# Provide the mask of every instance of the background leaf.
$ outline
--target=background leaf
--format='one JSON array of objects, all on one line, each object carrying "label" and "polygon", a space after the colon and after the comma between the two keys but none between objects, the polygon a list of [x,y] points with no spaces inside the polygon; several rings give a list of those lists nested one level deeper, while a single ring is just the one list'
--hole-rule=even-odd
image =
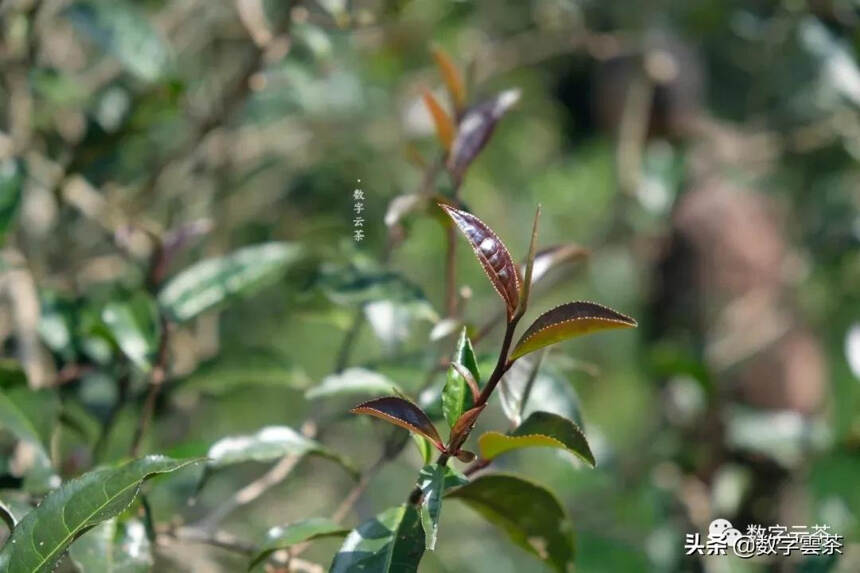
[{"label": "background leaf", "polygon": [[199,460],[178,460],[160,456],[148,456],[127,463],[118,467],[107,467],[94,470],[68,482],[48,495],[37,508],[30,512],[19,524],[8,541],[0,551],[0,570],[10,573],[40,573],[52,571],[55,564],[72,541],[88,529],[115,516],[127,508],[134,499],[142,482],[152,475],[172,472]]},{"label": "background leaf", "polygon": [[156,308],[153,301],[145,293],[139,293],[125,301],[114,301],[107,304],[102,312],[102,319],[122,352],[126,355],[133,364],[145,372],[150,371],[152,361],[157,350],[160,333]]},{"label": "background leaf", "polygon": [[0,428],[5,428],[32,450],[32,458],[31,465],[26,469],[27,481],[26,488],[38,493],[43,492],[59,485],[60,481],[53,467],[49,456],[34,422],[22,408],[11,399],[8,393],[0,391]]},{"label": "background leaf", "polygon": [[356,367],[347,369],[340,373],[326,376],[320,384],[308,389],[305,394],[306,399],[315,399],[343,395],[383,395],[401,391],[398,385],[383,375],[366,369]]},{"label": "background leaf", "polygon": [[451,491],[446,497],[462,500],[488,520],[505,531],[513,543],[532,553],[559,572],[566,572],[572,565],[574,554],[572,530],[558,501],[549,491],[540,486],[515,476],[499,474],[490,474],[478,477],[468,484]]},{"label": "background leaf", "polygon": [[227,256],[209,259],[199,262],[186,269],[170,280],[159,294],[158,299],[161,306],[175,321],[183,322],[236,296],[248,294],[278,279],[287,268],[301,258],[302,248],[294,244],[279,242],[272,242],[242,248]]},{"label": "background leaf", "polygon": [[24,168],[22,162],[9,158],[0,160],[0,245],[4,243],[4,238],[16,215],[21,201],[21,193],[24,180]]},{"label": "background leaf", "polygon": [[[449,366],[445,385],[442,392],[442,406],[444,415],[449,427],[453,427],[464,411],[472,407],[474,401],[470,390],[466,381],[453,366]],[[476,381],[480,381],[477,360],[470,340],[469,340],[465,326],[461,331],[452,361],[460,364],[470,371]]]},{"label": "background leaf", "polygon": [[524,422],[508,435],[497,432],[488,432],[479,437],[479,444],[481,455],[484,459],[490,460],[502,454],[516,449],[532,447],[550,447],[564,449],[575,454],[594,468],[595,460],[585,437],[579,427],[572,421],[552,413],[544,412],[533,412]]},{"label": "background leaf", "polygon": [[412,573],[416,572],[425,548],[425,538],[418,511],[412,504],[405,504],[387,510],[363,523],[349,534],[334,559],[329,573],[353,573],[357,571],[365,571],[377,573]]},{"label": "background leaf", "polygon": [[507,90],[490,99],[466,111],[459,123],[456,137],[451,147],[448,157],[448,168],[455,179],[461,179],[470,165],[488,142],[498,122],[505,113],[519,100],[520,94],[519,90]]},{"label": "background leaf", "polygon": [[349,531],[328,518],[308,518],[282,527],[278,526],[269,529],[263,541],[251,561],[250,567],[254,567],[276,551],[288,548],[299,543],[325,537],[341,537],[346,535]]},{"label": "background leaf", "polygon": [[84,573],[145,573],[152,570],[154,563],[151,545],[144,523],[137,519],[120,521],[116,518],[112,518],[92,528],[74,541],[69,549],[69,556],[79,570]]}]

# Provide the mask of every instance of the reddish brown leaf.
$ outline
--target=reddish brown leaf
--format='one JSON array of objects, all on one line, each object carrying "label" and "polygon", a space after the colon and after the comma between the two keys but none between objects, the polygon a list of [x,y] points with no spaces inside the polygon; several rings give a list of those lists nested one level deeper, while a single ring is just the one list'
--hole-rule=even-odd
[{"label": "reddish brown leaf", "polygon": [[455,447],[457,447],[462,443],[464,435],[471,431],[478,417],[487,404],[484,404],[470,409],[463,413],[451,429],[451,435],[449,443]]},{"label": "reddish brown leaf", "polygon": [[470,451],[461,449],[454,455],[458,460],[465,463],[469,463],[475,460],[477,456],[475,453]]},{"label": "reddish brown leaf", "polygon": [[466,367],[461,364],[456,362],[452,362],[451,365],[463,378],[470,389],[474,401],[477,401],[480,394],[480,390],[477,382],[471,372]]},{"label": "reddish brown leaf", "polygon": [[510,358],[514,359],[549,345],[577,336],[600,330],[619,328],[629,328],[637,326],[636,320],[599,304],[591,302],[572,302],[554,308],[541,315],[524,333],[512,352]]},{"label": "reddish brown leaf", "polygon": [[432,93],[425,89],[422,95],[425,104],[432,117],[435,126],[437,137],[446,151],[450,150],[455,137],[456,127],[453,121]]},{"label": "reddish brown leaf", "polygon": [[448,214],[460,230],[467,238],[490,281],[505,303],[508,317],[512,316],[519,302],[520,284],[519,275],[508,250],[491,228],[475,216],[471,214],[440,203],[441,208]]},{"label": "reddish brown leaf", "polygon": [[426,437],[441,451],[444,449],[441,439],[434,425],[423,410],[408,400],[392,396],[379,398],[362,403],[349,411],[358,414],[367,414],[384,420]]},{"label": "reddish brown leaf", "polygon": [[464,108],[466,101],[466,91],[462,76],[459,70],[447,53],[435,46],[432,51],[436,63],[456,110],[459,111]]},{"label": "reddish brown leaf", "polygon": [[508,90],[499,94],[491,100],[481,103],[465,112],[457,128],[456,136],[451,147],[448,159],[448,168],[452,175],[457,180],[461,179],[467,168],[487,143],[496,125],[501,118],[518,100],[520,95],[518,90]]}]

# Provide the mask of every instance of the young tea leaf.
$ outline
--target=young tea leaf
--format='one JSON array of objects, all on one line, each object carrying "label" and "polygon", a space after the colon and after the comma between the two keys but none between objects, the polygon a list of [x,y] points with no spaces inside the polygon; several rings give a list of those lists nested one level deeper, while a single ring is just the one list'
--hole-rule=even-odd
[{"label": "young tea leaf", "polygon": [[[452,365],[448,369],[446,382],[442,394],[442,406],[444,415],[449,427],[453,427],[464,411],[473,406],[473,397],[469,382],[463,374],[469,373],[475,382],[480,379],[474,350],[464,327],[461,331],[452,361]],[[467,371],[463,373],[459,372],[455,364],[459,365]]]},{"label": "young tea leaf", "polygon": [[458,113],[465,107],[467,98],[466,88],[461,73],[449,55],[439,47],[434,47],[432,51],[436,63],[455,108]]},{"label": "young tea leaf", "polygon": [[253,568],[277,550],[287,549],[292,546],[304,542],[326,537],[342,537],[348,534],[349,530],[344,528],[328,518],[308,518],[283,527],[279,526],[270,528],[251,561],[249,569]]},{"label": "young tea leaf", "polygon": [[447,166],[453,177],[457,180],[461,179],[470,165],[490,139],[497,123],[508,110],[519,100],[520,94],[519,90],[508,90],[499,94],[491,100],[484,102],[466,111],[459,123],[456,136],[451,146],[448,157]]},{"label": "young tea leaf", "polygon": [[456,131],[456,126],[451,118],[431,92],[425,89],[422,95],[425,104],[433,120],[436,131],[437,137],[445,150],[450,150]]},{"label": "young tea leaf", "polygon": [[456,447],[460,445],[464,440],[465,435],[472,430],[478,417],[486,406],[486,403],[464,412],[451,429],[451,438],[450,442]]},{"label": "young tea leaf", "polygon": [[421,490],[420,513],[422,526],[425,533],[425,543],[428,550],[434,550],[438,533],[438,526],[441,510],[443,493],[448,489],[469,483],[467,478],[452,468],[435,464],[428,464],[421,469],[417,486]]},{"label": "young tea leaf", "polygon": [[490,460],[506,452],[518,449],[532,447],[549,447],[563,449],[573,453],[593,467],[597,465],[584,434],[575,423],[561,416],[547,412],[534,412],[524,422],[508,435],[497,432],[488,432],[482,435],[478,441],[482,458]]},{"label": "young tea leaf", "polygon": [[7,573],[46,573],[51,571],[68,546],[80,535],[92,527],[119,514],[129,506],[136,496],[141,483],[152,475],[172,472],[199,460],[178,460],[160,456],[146,456],[117,467],[106,467],[94,470],[68,482],[48,495],[39,506],[24,517],[0,551],[0,571]]},{"label": "young tea leaf", "polygon": [[384,397],[362,403],[352,409],[351,413],[370,415],[382,419],[428,438],[438,450],[442,451],[444,448],[437,430],[425,412],[408,400],[398,397]]},{"label": "young tea leaf", "polygon": [[611,329],[636,327],[638,323],[634,319],[598,304],[590,302],[572,302],[554,308],[539,316],[521,337],[510,356],[512,360],[539,349],[567,339],[597,331]]},{"label": "young tea leaf", "polygon": [[468,240],[491,283],[504,301],[508,318],[512,316],[519,302],[520,282],[518,272],[506,247],[492,229],[477,217],[467,212],[456,209],[448,205],[440,204],[440,206],[449,216]]},{"label": "young tea leaf", "polygon": [[572,529],[559,502],[552,493],[540,486],[515,476],[499,474],[490,474],[478,477],[470,483],[451,491],[446,497],[463,501],[486,519],[505,531],[513,543],[536,556],[558,572],[563,573],[572,568],[574,553]]},{"label": "young tea leaf", "polygon": [[379,573],[415,573],[425,549],[425,540],[418,509],[411,504],[405,504],[387,510],[366,521],[348,535],[335,557],[330,568],[330,573],[353,573],[360,571]]}]

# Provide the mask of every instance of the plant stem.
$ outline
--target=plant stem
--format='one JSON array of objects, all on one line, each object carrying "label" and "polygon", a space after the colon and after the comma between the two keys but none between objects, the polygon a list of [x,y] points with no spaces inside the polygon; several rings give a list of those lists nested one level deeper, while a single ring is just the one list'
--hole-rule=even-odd
[{"label": "plant stem", "polygon": [[354,315],[352,323],[343,340],[339,349],[335,365],[334,372],[339,373],[343,371],[348,365],[351,352],[355,344],[359,332],[364,321],[364,311],[363,307],[359,307]]},{"label": "plant stem", "polygon": [[503,341],[496,366],[475,404],[476,407],[485,404],[488,400],[504,374],[510,368],[511,363],[508,359],[509,350],[512,343],[514,332],[522,314],[516,314],[507,324]]},{"label": "plant stem", "polygon": [[156,361],[152,370],[147,394],[130,449],[131,457],[137,457],[144,437],[151,422],[160,390],[166,378],[168,353],[168,342],[170,334],[170,325],[165,315],[160,312],[159,319],[161,333]]}]

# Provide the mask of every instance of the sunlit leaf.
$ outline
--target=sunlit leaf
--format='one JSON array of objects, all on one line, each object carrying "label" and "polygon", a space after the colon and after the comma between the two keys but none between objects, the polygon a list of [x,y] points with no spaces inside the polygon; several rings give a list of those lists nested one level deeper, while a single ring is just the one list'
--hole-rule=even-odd
[{"label": "sunlit leaf", "polygon": [[483,405],[472,408],[463,413],[451,429],[451,441],[454,445],[458,445],[466,434],[472,430],[478,417],[486,406],[486,402]]},{"label": "sunlit leaf", "polygon": [[587,258],[591,252],[587,249],[575,244],[562,244],[545,248],[538,251],[535,257],[532,275],[532,284],[538,283],[542,279],[553,269],[565,263],[579,260]]},{"label": "sunlit leaf", "polygon": [[270,528],[251,561],[250,568],[254,567],[276,551],[288,548],[297,544],[316,539],[328,537],[344,537],[349,531],[328,518],[308,518],[282,527],[278,526]]},{"label": "sunlit leaf", "polygon": [[46,573],[52,571],[56,563],[70,544],[80,535],[92,527],[119,514],[129,506],[136,496],[141,483],[152,475],[172,472],[193,463],[198,460],[178,460],[160,456],[147,456],[116,467],[106,467],[94,470],[66,483],[48,495],[39,506],[24,517],[0,552],[0,570],[9,573]]},{"label": "sunlit leaf", "polygon": [[433,447],[428,439],[416,433],[409,433],[415,443],[424,464],[427,464],[431,462],[433,454]]},{"label": "sunlit leaf", "polygon": [[546,412],[534,412],[519,426],[509,434],[505,435],[499,432],[487,432],[478,439],[482,458],[490,460],[506,452],[522,448],[537,447],[549,447],[562,449],[572,452],[592,466],[596,466],[594,458],[584,434],[574,422],[558,415]]},{"label": "sunlit leaf", "polygon": [[2,245],[4,238],[18,211],[18,208],[21,201],[21,192],[24,179],[24,172],[23,163],[16,160],[7,158],[0,161],[0,245]]},{"label": "sunlit leaf", "polygon": [[340,395],[367,395],[372,396],[387,395],[401,391],[400,387],[382,374],[361,368],[356,367],[347,369],[342,372],[325,377],[320,384],[307,390],[304,396],[308,399],[315,399]]},{"label": "sunlit leaf", "polygon": [[492,229],[477,217],[469,213],[454,208],[448,205],[440,204],[441,208],[448,214],[460,230],[465,235],[493,286],[505,303],[508,316],[512,315],[518,304],[520,286],[519,275],[508,250]]},{"label": "sunlit leaf", "polygon": [[156,307],[149,297],[141,293],[127,300],[110,302],[102,310],[102,320],[110,332],[120,349],[134,365],[145,372],[150,370],[158,345],[159,330]]},{"label": "sunlit leaf", "polygon": [[353,573],[360,571],[379,573],[415,573],[425,548],[425,537],[417,508],[411,504],[405,504],[387,510],[361,524],[348,535],[335,557],[330,569],[330,573]]},{"label": "sunlit leaf", "polygon": [[83,534],[70,547],[69,556],[79,570],[85,573],[145,573],[152,570],[154,563],[151,546],[144,524],[138,518],[121,522],[115,517],[104,522]]},{"label": "sunlit leaf", "polygon": [[453,120],[430,91],[424,90],[422,96],[425,104],[433,120],[437,137],[446,151],[450,149],[456,133],[456,127]]},{"label": "sunlit leaf", "polygon": [[540,486],[515,476],[499,474],[489,474],[478,477],[470,483],[449,492],[446,497],[462,500],[489,521],[504,530],[513,543],[536,556],[557,571],[566,573],[572,566],[574,554],[572,529],[559,502],[552,493]]},{"label": "sunlit leaf", "polygon": [[419,504],[422,527],[425,533],[425,545],[427,549],[434,550],[438,534],[438,525],[441,512],[442,498],[443,493],[449,489],[468,483],[468,479],[459,472],[450,467],[437,464],[427,464],[420,471],[417,485],[421,492],[421,499]]},{"label": "sunlit leaf", "polygon": [[466,104],[467,96],[465,85],[461,74],[459,70],[448,54],[439,47],[433,47],[432,52],[436,63],[455,108],[458,112],[464,108]]},{"label": "sunlit leaf", "polygon": [[177,322],[186,321],[220,304],[233,297],[248,294],[278,279],[289,266],[301,257],[302,248],[294,244],[273,242],[242,248],[227,256],[204,260],[189,267],[170,280],[158,295],[160,306]]},{"label": "sunlit leaf", "polygon": [[33,420],[20,406],[11,399],[7,393],[0,391],[0,429],[7,429],[29,449],[31,453],[28,468],[18,468],[27,474],[28,488],[36,492],[43,492],[59,485],[60,481],[53,468],[49,456]]},{"label": "sunlit leaf", "polygon": [[572,302],[554,308],[539,316],[522,336],[512,352],[510,358],[515,359],[531,352],[567,339],[597,331],[621,328],[631,328],[637,326],[636,320],[601,305],[590,302]]},{"label": "sunlit leaf", "polygon": [[503,115],[519,100],[520,94],[519,90],[508,90],[499,94],[492,99],[477,105],[466,111],[457,126],[456,135],[449,152],[447,166],[455,179],[461,179],[467,169],[489,140],[496,125]]},{"label": "sunlit leaf", "polygon": [[[442,406],[444,415],[449,427],[453,427],[462,414],[473,405],[473,395],[466,380],[453,366],[449,366],[446,382],[442,392]],[[468,337],[465,326],[463,327],[451,362],[464,366],[476,381],[480,380],[476,357],[471,342]]]},{"label": "sunlit leaf", "polygon": [[418,406],[403,398],[397,397],[384,397],[365,402],[353,408],[351,412],[358,414],[367,414],[384,420],[427,437],[441,452],[443,448],[442,441],[435,427],[426,414]]}]

